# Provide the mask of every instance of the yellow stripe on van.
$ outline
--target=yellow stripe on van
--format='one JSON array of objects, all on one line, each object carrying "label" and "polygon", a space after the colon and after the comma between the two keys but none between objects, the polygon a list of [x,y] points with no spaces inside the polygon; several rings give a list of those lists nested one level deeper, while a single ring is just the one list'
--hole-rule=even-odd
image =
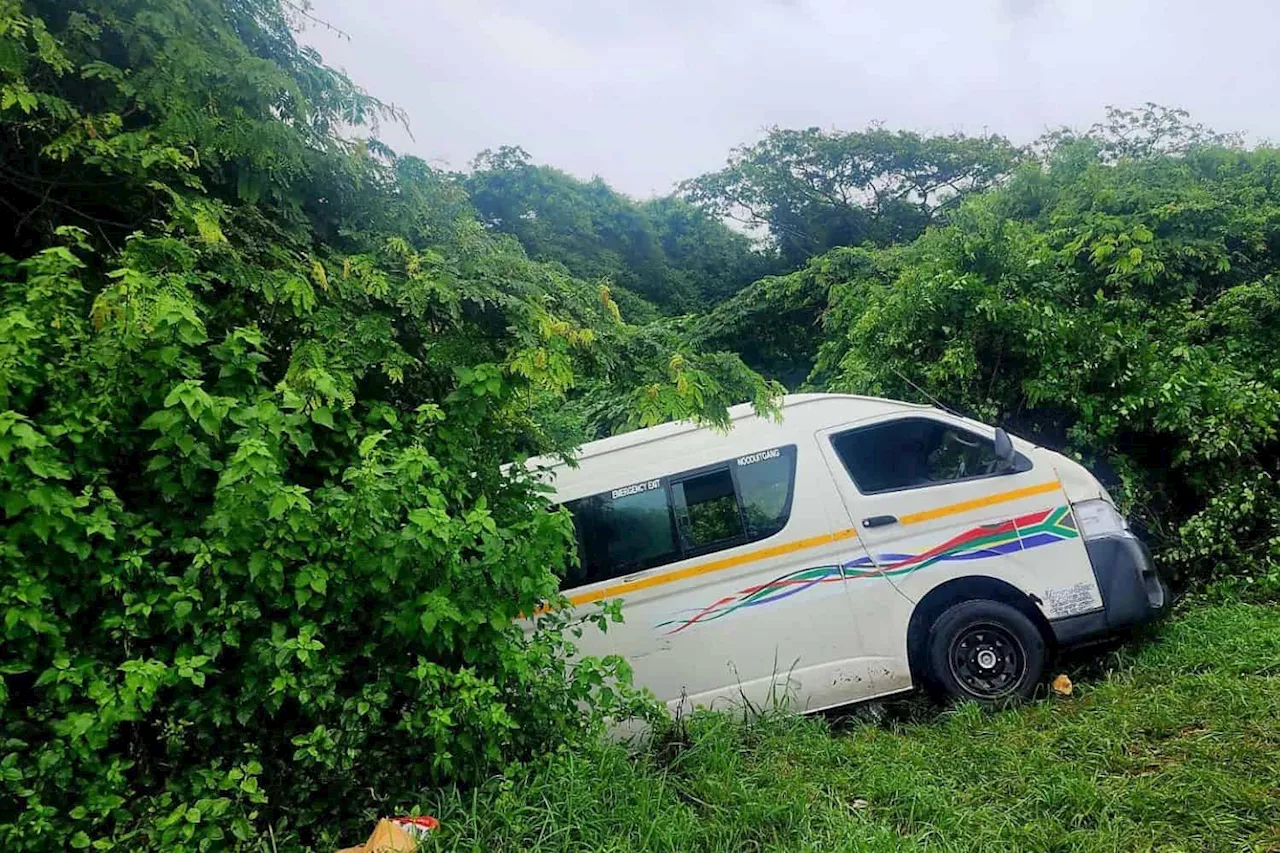
[{"label": "yellow stripe on van", "polygon": [[570,603],[576,606],[710,573],[843,540],[857,537],[857,529],[847,528],[830,533],[798,540],[731,556],[659,575],[616,584],[599,590],[569,596]]},{"label": "yellow stripe on van", "polygon": [[[845,528],[834,532],[797,540],[726,557],[662,574],[614,584],[601,589],[568,596],[570,604],[577,606],[731,568],[844,540],[857,538],[858,534],[856,528]],[[1060,488],[1060,482],[1058,480],[965,501],[899,517],[900,524],[917,523],[1019,499],[1047,493]]]},{"label": "yellow stripe on van", "polygon": [[905,525],[922,522],[989,506],[1055,491],[1061,487],[1060,481],[1055,480],[1049,482],[965,501],[899,517],[898,522]]}]

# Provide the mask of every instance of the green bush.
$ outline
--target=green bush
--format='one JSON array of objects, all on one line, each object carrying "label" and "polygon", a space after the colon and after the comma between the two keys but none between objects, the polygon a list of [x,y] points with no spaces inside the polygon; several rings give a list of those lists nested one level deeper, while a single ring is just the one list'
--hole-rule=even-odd
[{"label": "green bush", "polygon": [[[1026,164],[1005,187],[969,199],[950,215],[950,223],[907,246],[869,253],[829,290],[824,339],[810,383],[830,389],[923,400],[922,391],[986,422],[996,422],[1053,447],[1064,447],[1098,468],[1147,535],[1168,575],[1197,583],[1226,577],[1280,591],[1280,357],[1280,150],[1245,150],[1199,139],[1173,149],[1160,143],[1168,128],[1123,139],[1094,136],[1058,138],[1042,163]],[[1146,127],[1166,112],[1150,110],[1129,119]]]},{"label": "green bush", "polygon": [[[602,716],[646,708],[627,688],[627,666],[618,660],[566,662],[573,636],[555,616],[528,635],[514,620],[552,599],[571,554],[571,526],[519,466],[504,474],[502,462],[538,452],[566,452],[588,433],[677,416],[724,417],[723,402],[749,397],[766,404],[774,390],[729,357],[689,353],[670,332],[625,326],[607,290],[529,261],[513,240],[484,232],[454,182],[371,141],[340,138],[337,129],[395,115],[296,44],[275,0],[140,0],[24,3],[0,2],[0,202],[19,213],[0,254],[0,549],[0,845],[9,850],[258,848],[259,839],[325,849],[343,826],[407,806],[426,783],[468,780],[599,726]],[[583,385],[603,389],[616,406],[589,424],[575,407]]]}]

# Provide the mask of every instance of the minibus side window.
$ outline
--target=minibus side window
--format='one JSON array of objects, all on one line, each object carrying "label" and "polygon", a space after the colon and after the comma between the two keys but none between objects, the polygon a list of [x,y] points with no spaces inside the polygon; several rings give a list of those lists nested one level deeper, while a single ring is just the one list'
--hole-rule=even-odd
[{"label": "minibus side window", "polygon": [[[581,565],[566,578],[565,587],[592,583],[625,573],[669,562],[676,558],[677,552],[667,494],[659,480],[635,486],[636,491],[614,497],[608,493],[568,502],[566,506],[573,515],[579,540]],[[617,489],[621,494],[631,489]]]},{"label": "minibus side window", "polygon": [[728,547],[732,540],[745,540],[745,532],[731,474],[727,466],[672,483],[672,492],[678,529],[680,533],[682,546],[688,551],[700,551],[714,545]]},{"label": "minibus side window", "polygon": [[756,452],[725,462],[623,487],[564,503],[573,518],[579,546],[580,566],[571,569],[561,588],[570,589],[766,538],[780,532],[789,521],[794,491],[796,452],[795,444]]},{"label": "minibus side window", "polygon": [[753,541],[770,536],[782,529],[789,520],[793,495],[795,460],[795,446],[790,446],[740,458],[737,462],[736,475],[748,537]]},{"label": "minibus side window", "polygon": [[570,566],[562,584],[562,588],[571,588],[593,582],[589,578],[595,565],[593,558],[599,552],[601,529],[596,523],[599,496],[593,496],[567,502],[564,506],[570,511],[573,520],[578,546],[579,566]]},{"label": "minibus side window", "polygon": [[[833,436],[832,444],[860,492],[867,494],[915,488],[1000,475],[993,440],[953,425],[925,418],[907,418],[856,429]],[[1019,453],[1014,468],[1017,472],[1031,469],[1031,461]]]}]

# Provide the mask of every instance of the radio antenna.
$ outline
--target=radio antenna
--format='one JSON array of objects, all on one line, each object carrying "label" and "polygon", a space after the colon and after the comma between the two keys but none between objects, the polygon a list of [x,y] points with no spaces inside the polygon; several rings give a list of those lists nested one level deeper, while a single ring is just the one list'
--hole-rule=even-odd
[{"label": "radio antenna", "polygon": [[901,372],[895,367],[890,366],[895,375],[929,400],[935,406],[945,411],[958,417],[967,417],[947,406],[926,391]]}]

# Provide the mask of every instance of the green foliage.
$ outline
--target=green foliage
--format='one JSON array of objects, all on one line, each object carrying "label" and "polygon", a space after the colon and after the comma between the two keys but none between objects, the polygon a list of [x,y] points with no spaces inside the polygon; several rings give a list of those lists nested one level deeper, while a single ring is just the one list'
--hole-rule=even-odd
[{"label": "green foliage", "polygon": [[[667,197],[639,204],[609,188],[599,177],[585,183],[557,169],[531,164],[528,154],[516,146],[480,153],[464,183],[483,223],[499,231],[515,235],[532,259],[561,262],[574,277],[604,280],[652,303],[665,313],[682,313],[720,301],[774,268],[773,256],[754,250],[749,239],[679,199]],[[625,315],[632,320],[646,319],[627,310]]]},{"label": "green foliage", "polygon": [[856,132],[772,128],[760,142],[735,148],[724,168],[681,184],[682,195],[712,214],[738,219],[753,228],[767,228],[786,266],[796,268],[815,255],[839,246],[878,245],[909,241],[964,196],[991,186],[1011,171],[1020,153],[1000,136],[973,138],[960,135],[925,137],[907,131],[894,132],[875,126]]},{"label": "green foliage", "polygon": [[1148,102],[1138,109],[1123,109],[1111,106],[1106,107],[1104,121],[1096,123],[1083,135],[1065,127],[1049,132],[1034,145],[1042,154],[1065,148],[1070,142],[1083,141],[1104,162],[1113,163],[1120,159],[1137,159],[1168,155],[1181,155],[1197,149],[1220,147],[1239,149],[1243,147],[1243,135],[1238,133],[1220,133],[1200,123],[1192,123],[1188,111]]},{"label": "green foliage", "polygon": [[[635,329],[622,341],[626,348],[617,353],[610,370],[582,383],[581,393],[574,394],[559,414],[578,423],[590,424],[593,438],[658,424],[673,419],[698,419],[714,428],[728,427],[727,407],[748,400],[760,411],[769,412],[775,399],[786,390],[774,381],[764,381],[735,354],[721,351],[697,352],[675,321],[664,321]],[[619,386],[633,389],[619,394]]]},{"label": "green foliage", "polygon": [[[609,290],[528,259],[514,239],[484,230],[456,181],[370,141],[347,141],[337,131],[392,114],[294,41],[281,7],[268,0],[87,0],[77,4],[0,2],[0,144],[4,149],[0,201],[14,211],[18,228],[0,259],[0,511],[0,845],[12,850],[256,848],[262,836],[327,850],[342,826],[406,807],[424,783],[478,780],[509,762],[598,729],[604,717],[645,711],[622,660],[571,660],[573,630],[555,614],[527,633],[516,620],[551,600],[573,556],[571,524],[512,460],[534,453],[568,453],[586,434],[681,416],[723,423],[725,403],[753,398],[767,411],[775,390],[728,354],[701,355],[665,331],[627,326]],[[585,388],[623,406],[584,413]]]},{"label": "green foliage", "polygon": [[681,198],[666,196],[646,202],[641,206],[652,223],[673,275],[687,282],[687,287],[698,295],[698,306],[705,309],[729,298],[749,284],[764,276],[781,270],[781,261],[775,253],[755,247],[749,238]]},{"label": "green foliage", "polygon": [[1125,140],[1140,156],[1117,154],[1116,140],[1105,131],[1059,142],[1043,164],[1027,164],[1006,187],[970,199],[950,214],[948,227],[931,231],[909,246],[889,250],[829,288],[824,338],[811,383],[825,388],[918,399],[920,389],[987,422],[999,422],[1054,447],[1064,446],[1115,475],[1119,496],[1149,535],[1167,572],[1193,581],[1240,574],[1274,584],[1280,573],[1280,444],[1276,432],[1280,417],[1280,271],[1276,260],[1280,242],[1280,151],[1189,145],[1176,154],[1148,154],[1154,144],[1141,136]]},{"label": "green foliage", "polygon": [[690,322],[687,330],[698,347],[736,351],[748,366],[794,389],[801,384],[812,369],[822,338],[821,320],[827,308],[832,285],[860,275],[880,275],[879,268],[885,261],[883,254],[864,248],[839,248],[810,260],[804,267],[788,275],[767,277],[754,283]]},{"label": "green foliage", "polygon": [[863,713],[834,724],[819,717],[768,716],[745,726],[721,714],[695,717],[686,736],[632,759],[619,747],[558,754],[489,782],[479,793],[449,791],[424,804],[443,823],[427,850],[616,851],[845,851],[1174,850],[1227,851],[1272,849],[1279,839],[1280,801],[1275,796],[1275,750],[1280,738],[1280,616],[1274,608],[1236,605],[1203,607],[1162,628],[1154,642],[1110,656],[1099,670],[1069,669],[1077,693],[992,715],[969,705],[938,716],[903,707],[877,725]]},{"label": "green foliage", "polygon": [[[1017,155],[1003,139],[776,131],[676,198],[639,203],[529,161],[517,148],[485,154],[465,180],[343,132],[403,118],[293,41],[290,4],[272,0],[0,0],[0,202],[13,221],[0,240],[0,842],[9,848],[209,850],[279,843],[324,850],[343,826],[412,805],[424,783],[474,784],[513,762],[594,735],[607,717],[648,712],[623,660],[576,660],[568,617],[540,612],[574,559],[570,522],[512,459],[571,452],[583,439],[682,417],[724,427],[727,406],[748,399],[767,414],[780,388],[742,361],[793,383],[813,360],[812,384],[911,398],[918,388],[1115,469],[1121,495],[1154,534],[1162,561],[1191,577],[1280,589],[1280,496],[1276,429],[1280,414],[1280,214],[1275,150],[1246,151],[1169,111],[1117,112],[1089,135],[1056,134],[1000,188],[976,193],[1009,173]],[[839,244],[790,276],[767,277],[778,261],[712,217],[728,211],[768,227],[790,264]],[[703,317],[656,318],[671,313],[723,302]]]}]

